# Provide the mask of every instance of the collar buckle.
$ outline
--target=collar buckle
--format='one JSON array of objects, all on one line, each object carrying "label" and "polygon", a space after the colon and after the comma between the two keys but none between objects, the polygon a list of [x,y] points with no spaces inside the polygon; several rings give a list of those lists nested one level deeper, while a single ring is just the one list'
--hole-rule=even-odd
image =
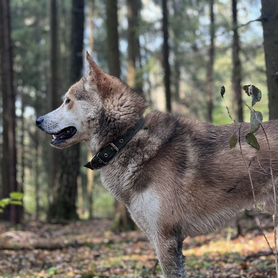
[{"label": "collar buckle", "polygon": [[103,164],[106,165],[109,163],[105,161],[100,157],[100,154],[102,153],[98,152],[95,157]]},{"label": "collar buckle", "polygon": [[125,146],[135,135],[144,125],[144,120],[145,119],[141,118],[135,127],[131,128],[123,135],[119,138],[109,143],[98,152],[92,159],[92,160],[85,165],[84,166],[88,168],[93,170],[101,168],[106,165],[114,158],[116,154],[120,152]]},{"label": "collar buckle", "polygon": [[119,152],[119,148],[112,142],[108,144],[117,152]]}]

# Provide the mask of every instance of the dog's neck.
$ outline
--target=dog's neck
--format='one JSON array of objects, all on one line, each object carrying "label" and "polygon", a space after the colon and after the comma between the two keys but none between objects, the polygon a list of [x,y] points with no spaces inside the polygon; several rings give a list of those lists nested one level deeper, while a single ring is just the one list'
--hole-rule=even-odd
[{"label": "dog's neck", "polygon": [[89,142],[89,150],[94,154],[98,153],[99,151],[110,143],[125,135],[129,130],[135,128],[138,124],[144,117],[141,115],[134,115],[130,118],[128,122],[124,121],[123,122],[116,120],[115,121],[116,117],[112,117],[103,112],[97,123],[91,123],[96,126],[95,131],[91,134]]},{"label": "dog's neck", "polygon": [[117,138],[110,142],[99,150],[92,159],[91,161],[90,161],[85,165],[84,166],[92,170],[99,169],[105,166],[128,144],[137,133],[137,132],[143,128],[144,124],[144,120],[142,117],[136,124],[136,125],[130,128],[123,134],[117,137]]},{"label": "dog's neck", "polygon": [[119,92],[114,94],[110,97],[103,100],[103,107],[101,111],[99,111],[98,116],[93,119],[89,126],[94,127],[90,136],[90,142],[89,142],[91,151],[95,154],[102,148],[120,136],[124,134],[131,128],[135,127],[138,122],[142,117],[146,106],[144,99],[139,95],[135,93],[129,89],[128,91]]}]

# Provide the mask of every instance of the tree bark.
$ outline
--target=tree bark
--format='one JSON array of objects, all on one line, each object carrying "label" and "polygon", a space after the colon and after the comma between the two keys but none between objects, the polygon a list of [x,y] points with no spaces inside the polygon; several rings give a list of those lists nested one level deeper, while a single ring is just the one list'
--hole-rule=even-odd
[{"label": "tree bark", "polygon": [[266,69],[268,90],[269,114],[270,119],[278,119],[278,109],[277,105],[278,101],[278,27],[278,4],[277,0],[261,0],[262,10],[262,19],[264,42],[264,46]]},{"label": "tree bark", "polygon": [[120,68],[120,58],[119,43],[118,22],[118,1],[116,0],[107,0],[106,3],[106,20],[107,40],[107,44],[108,50],[107,48],[108,64],[109,72],[110,74],[119,78],[121,73]]},{"label": "tree bark", "polygon": [[21,99],[21,116],[20,141],[20,150],[21,148],[20,157],[21,166],[20,179],[21,187],[24,188],[25,180],[25,120],[24,116],[25,112],[25,103],[23,94],[22,92]]},{"label": "tree bark", "polygon": [[[16,166],[17,162],[16,149],[16,136],[15,93],[13,75],[13,59],[12,50],[11,33],[10,10],[10,0],[0,0],[0,57],[1,61],[0,65],[1,81],[1,86],[3,110],[3,142],[2,185],[3,185],[1,197],[9,197],[10,192],[17,191],[18,187],[16,176]],[[21,208],[16,206],[10,206],[3,217],[14,223],[19,223],[21,216]]]},{"label": "tree bark", "polygon": [[139,91],[142,91],[142,78],[138,70],[140,67],[140,50],[139,31],[141,3],[141,0],[127,0],[128,18],[128,31],[127,29],[128,37],[128,71],[127,82],[129,86]]},{"label": "tree bark", "polygon": [[35,130],[34,139],[34,175],[35,193],[35,207],[36,205],[35,214],[35,219],[38,220],[39,220],[40,208],[40,200],[39,195],[40,197],[39,190],[40,192],[39,183],[39,133],[38,135],[39,130],[37,129]]},{"label": "tree bark", "polygon": [[60,100],[57,92],[58,86],[58,71],[59,65],[58,60],[59,56],[58,49],[58,30],[59,28],[57,20],[58,9],[56,0],[51,0],[50,3],[50,69],[49,90],[50,108],[52,109],[56,108],[60,104]]},{"label": "tree bark", "polygon": [[[119,78],[120,78],[120,56],[119,45],[118,22],[118,6],[117,8],[118,1],[114,0],[107,0],[106,5],[106,22],[107,34],[108,56],[109,62],[108,60],[109,73]],[[115,208],[116,212],[115,219],[113,226],[113,231],[129,230],[135,227],[135,226],[126,208],[119,202],[115,201],[116,203]],[[135,78],[131,80],[135,83],[130,84],[130,86],[134,86],[136,81]],[[128,5],[135,5],[133,4],[128,0]],[[130,79],[128,82],[131,82]],[[135,64],[132,65],[135,66]]]},{"label": "tree bark", "polygon": [[239,122],[243,122],[244,117],[243,114],[243,103],[242,98],[241,79],[241,75],[242,69],[241,71],[240,49],[240,38],[238,32],[238,27],[237,6],[237,0],[232,0],[232,22],[233,32],[232,53],[232,62],[233,66],[232,75],[232,83],[234,94],[235,103],[236,103],[235,107],[236,117]]},{"label": "tree bark", "polygon": [[[88,202],[88,209],[89,219],[93,219],[94,215],[93,204],[93,197],[94,185],[95,173],[89,169],[87,169],[87,182]],[[89,10],[90,22],[90,47],[93,51],[94,47],[94,28],[95,30],[94,21],[94,17],[95,1],[93,0],[89,2],[89,6],[90,12]],[[91,158],[91,154],[89,152],[87,155],[88,162]]]},{"label": "tree bark", "polygon": [[215,37],[215,30],[214,9],[214,0],[210,0],[209,2],[210,14],[210,44],[208,54],[209,58],[207,72],[207,90],[208,94],[207,109],[207,119],[209,122],[213,122],[213,114],[214,102],[213,98],[214,94],[214,71],[215,51],[215,45],[214,41]]},{"label": "tree bark", "polygon": [[[93,204],[93,199],[94,181],[94,176],[95,178],[94,172],[89,169],[87,171],[87,183],[88,201],[88,205],[89,219],[93,219],[94,215]],[[91,157],[90,155],[88,158],[88,162],[91,158]]]},{"label": "tree bark", "polygon": [[[176,23],[171,25],[174,39],[173,40],[173,44],[174,64],[174,72],[173,77],[174,87],[173,85],[174,91],[174,97],[175,101],[179,102],[180,100],[180,79],[181,75],[180,54],[180,38],[182,33],[178,25]],[[180,8],[182,4],[178,1],[172,1],[173,16],[175,20],[176,21],[180,21],[182,17],[183,16],[182,11]]]},{"label": "tree bark", "polygon": [[[57,221],[76,219],[78,216],[76,211],[77,189],[77,181],[79,174],[79,166],[80,148],[79,144],[73,146],[69,149],[64,150],[61,152],[60,167],[61,171],[59,177],[59,183],[55,191],[54,200],[49,211],[49,219]],[[82,54],[83,50],[84,22],[84,0],[80,0],[78,1],[72,0],[72,15],[71,38],[70,72],[69,83],[71,84],[77,81],[82,76],[83,60]]]},{"label": "tree bark", "polygon": [[[51,0],[50,3],[50,63],[49,86],[49,101],[50,99],[49,107],[49,112],[55,109],[59,106],[60,102],[58,91],[58,78],[59,80],[58,74],[59,64],[58,59],[59,55],[58,50],[59,43],[58,42],[58,31],[59,27],[58,26],[57,19],[58,9],[56,0]],[[54,188],[58,181],[59,165],[60,165],[59,160],[59,152],[56,148],[52,148],[49,154],[51,163],[49,165],[50,173],[50,177],[48,187],[48,193],[50,199]]]},{"label": "tree bark", "polygon": [[172,109],[171,104],[171,73],[169,59],[169,51],[170,53],[168,38],[169,40],[168,23],[168,9],[167,5],[168,1],[166,0],[162,0],[162,22],[163,42],[163,58],[164,78],[165,95],[166,101],[166,110],[170,113]]}]

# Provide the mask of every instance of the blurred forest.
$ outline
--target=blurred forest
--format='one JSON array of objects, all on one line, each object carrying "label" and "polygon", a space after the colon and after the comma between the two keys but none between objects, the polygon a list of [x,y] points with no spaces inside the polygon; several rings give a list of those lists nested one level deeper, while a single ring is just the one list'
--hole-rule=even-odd
[{"label": "blurred forest", "polygon": [[[67,150],[55,150],[49,146],[50,138],[36,128],[35,119],[59,106],[62,98],[69,86],[87,74],[88,66],[85,61],[85,52],[89,51],[104,70],[120,78],[137,91],[143,93],[149,104],[149,110],[155,109],[177,113],[219,125],[232,123],[225,106],[230,107],[234,120],[249,121],[250,114],[244,102],[248,100],[242,89],[244,84],[255,84],[262,92],[262,100],[257,105],[265,120],[278,117],[278,0],[153,0],[74,0],[70,1],[60,0],[38,1],[24,0],[0,0],[0,94],[0,167],[0,218],[13,224],[37,222],[52,223],[56,225],[74,220],[107,219],[114,231],[124,231],[134,228],[126,210],[102,187],[98,173],[82,167],[92,156],[85,145],[77,145]],[[226,89],[225,104],[220,94],[220,88],[224,85]]]}]

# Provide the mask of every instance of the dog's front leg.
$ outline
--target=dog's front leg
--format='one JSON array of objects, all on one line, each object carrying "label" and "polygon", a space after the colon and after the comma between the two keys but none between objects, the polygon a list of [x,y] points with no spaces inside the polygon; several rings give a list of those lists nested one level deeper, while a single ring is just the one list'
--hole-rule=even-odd
[{"label": "dog's front leg", "polygon": [[153,241],[159,261],[161,267],[165,278],[185,278],[186,276],[184,264],[184,257],[182,253],[182,248],[183,240],[179,237],[174,237],[168,238],[161,235]]}]

